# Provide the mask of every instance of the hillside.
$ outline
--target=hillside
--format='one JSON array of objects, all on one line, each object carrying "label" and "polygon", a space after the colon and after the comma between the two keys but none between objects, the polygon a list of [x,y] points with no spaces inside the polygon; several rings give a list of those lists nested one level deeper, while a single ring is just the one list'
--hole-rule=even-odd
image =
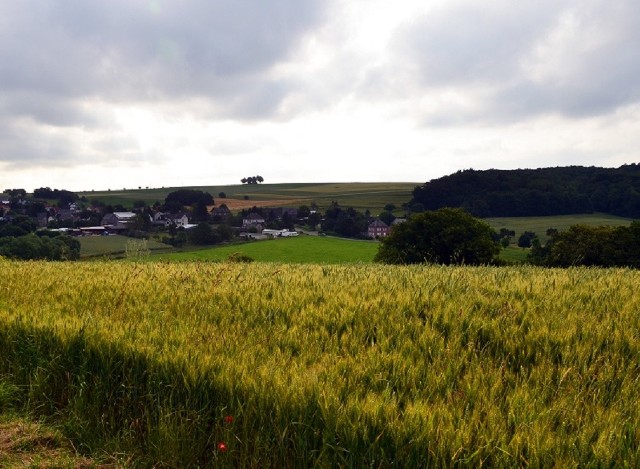
[{"label": "hillside", "polygon": [[414,189],[411,204],[418,209],[434,210],[447,206],[464,208],[474,215],[482,217],[509,217],[584,214],[598,212],[631,218],[640,218],[640,164],[630,164],[615,169],[579,166],[533,169],[501,170],[494,169],[481,171],[470,169],[432,180]]},{"label": "hillside", "polygon": [[[354,208],[361,211],[370,210],[374,213],[381,211],[384,206],[390,203],[400,207],[411,198],[411,191],[417,186],[416,182],[396,183],[310,183],[264,184],[188,187],[183,189],[193,189],[208,192],[214,197],[216,204],[225,203],[233,210],[258,206],[280,206],[284,205],[295,206],[316,204],[321,210],[330,206],[332,201],[337,200],[342,206]],[[180,188],[171,188],[131,189],[85,192],[77,194],[89,200],[99,200],[104,203],[113,205],[120,204],[126,207],[132,207],[135,201],[142,201],[151,206],[155,201],[162,202],[169,193]],[[225,198],[220,198],[219,193],[224,193]]]}]

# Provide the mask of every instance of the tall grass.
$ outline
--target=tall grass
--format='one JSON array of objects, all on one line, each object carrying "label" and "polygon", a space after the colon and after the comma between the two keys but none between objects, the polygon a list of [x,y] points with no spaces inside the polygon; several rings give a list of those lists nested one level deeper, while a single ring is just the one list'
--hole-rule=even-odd
[{"label": "tall grass", "polygon": [[640,272],[625,270],[462,267],[332,266],[264,264],[150,263],[118,264],[99,262],[76,264],[2,261],[0,283],[0,374],[21,390],[20,400],[31,412],[60,418],[85,450],[133,453],[141,466],[195,467],[422,466],[640,466],[640,315]]}]

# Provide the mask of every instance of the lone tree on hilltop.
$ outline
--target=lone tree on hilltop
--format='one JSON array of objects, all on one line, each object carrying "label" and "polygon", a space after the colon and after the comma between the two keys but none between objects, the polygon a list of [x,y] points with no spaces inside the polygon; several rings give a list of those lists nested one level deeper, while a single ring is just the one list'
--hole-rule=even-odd
[{"label": "lone tree on hilltop", "polygon": [[430,211],[412,216],[404,223],[394,226],[389,235],[382,239],[375,261],[393,264],[412,264],[419,263],[479,265],[492,263],[500,250],[498,244],[492,239],[493,230],[487,223],[470,215],[462,209],[452,208],[443,208],[436,211]]},{"label": "lone tree on hilltop", "polygon": [[256,184],[264,182],[264,178],[262,176],[258,175],[256,176],[245,177],[241,179],[241,183],[244,184]]}]

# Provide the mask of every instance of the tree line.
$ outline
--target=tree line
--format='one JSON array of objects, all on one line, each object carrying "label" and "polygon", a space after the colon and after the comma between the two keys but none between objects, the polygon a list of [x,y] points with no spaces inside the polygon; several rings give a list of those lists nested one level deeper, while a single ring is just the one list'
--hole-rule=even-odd
[{"label": "tree line", "polygon": [[[499,258],[501,235],[510,234],[505,228],[498,234],[484,221],[471,215],[461,208],[443,208],[412,215],[405,223],[394,226],[389,235],[381,240],[376,260],[383,263],[404,264],[429,263],[433,264],[498,265],[502,264]],[[628,226],[598,226],[574,225],[564,231],[551,229],[546,232],[551,238],[543,246],[534,233],[528,232],[531,236],[521,241],[530,243],[531,247],[527,261],[532,264],[550,267],[593,266],[606,267],[623,267],[640,268],[640,221],[634,221]]]},{"label": "tree line", "polygon": [[432,180],[414,189],[412,199],[407,205],[412,211],[435,210],[444,207],[462,207],[474,216],[484,217],[545,216],[601,212],[629,218],[640,218],[640,164],[631,164],[613,168],[585,167],[577,166],[534,169],[500,170],[493,169],[481,171],[470,169]]},{"label": "tree line", "polygon": [[551,233],[551,237],[543,246],[537,238],[532,241],[532,246],[528,258],[530,263],[551,267],[591,266],[612,267],[625,267],[640,268],[640,221],[634,221],[628,226],[598,226],[574,225],[563,231],[556,231]]}]

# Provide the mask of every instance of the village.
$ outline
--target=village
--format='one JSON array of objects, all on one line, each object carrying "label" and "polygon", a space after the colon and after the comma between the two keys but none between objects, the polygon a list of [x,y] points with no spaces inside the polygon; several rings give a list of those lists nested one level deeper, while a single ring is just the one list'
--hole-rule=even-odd
[{"label": "village", "polygon": [[213,197],[204,192],[184,189],[169,194],[163,203],[157,202],[151,205],[135,201],[129,208],[119,204],[114,206],[80,197],[68,191],[44,188],[28,195],[23,189],[7,190],[0,196],[0,237],[18,237],[33,233],[50,232],[76,237],[121,235],[136,238],[152,239],[177,247],[185,247],[189,245],[213,245],[234,240],[262,240],[293,237],[303,234],[312,235],[326,235],[362,239],[378,239],[387,236],[394,225],[406,220],[392,216],[393,206],[389,206],[378,216],[372,216],[368,210],[364,213],[348,208],[341,207],[337,201],[323,212],[314,203],[297,207],[275,206],[255,206],[234,211],[229,209],[223,197],[214,202]]}]

